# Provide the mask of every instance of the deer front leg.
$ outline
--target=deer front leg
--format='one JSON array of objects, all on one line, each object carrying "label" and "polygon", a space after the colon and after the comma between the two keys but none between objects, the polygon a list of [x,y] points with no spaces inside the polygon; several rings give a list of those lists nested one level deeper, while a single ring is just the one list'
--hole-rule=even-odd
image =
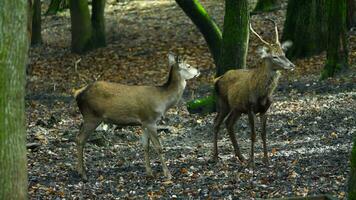
[{"label": "deer front leg", "polygon": [[250,167],[254,168],[255,164],[254,163],[254,144],[256,140],[255,122],[255,113],[253,113],[252,109],[248,112],[248,116],[251,130],[251,151],[249,165]]},{"label": "deer front leg", "polygon": [[163,171],[165,177],[170,180],[172,177],[172,176],[166,164],[165,158],[162,147],[157,134],[157,130],[156,125],[152,125],[148,126],[149,133],[150,135],[150,139],[155,150],[158,154],[160,158],[161,163]]},{"label": "deer front leg", "polygon": [[263,145],[264,157],[263,162],[267,165],[269,162],[267,150],[266,139],[266,125],[267,117],[266,113],[262,113],[260,119],[261,117],[262,126],[262,130],[261,134]]},{"label": "deer front leg", "polygon": [[152,169],[150,165],[149,152],[149,131],[145,126],[144,128],[144,132],[142,138],[142,142],[144,149],[144,155],[145,165],[146,173],[148,177],[153,177],[153,174]]}]

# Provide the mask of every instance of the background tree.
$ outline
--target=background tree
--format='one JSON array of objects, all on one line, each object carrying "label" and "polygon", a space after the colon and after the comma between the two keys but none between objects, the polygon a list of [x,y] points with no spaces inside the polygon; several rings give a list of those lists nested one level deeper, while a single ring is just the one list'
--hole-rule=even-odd
[{"label": "background tree", "polygon": [[326,49],[327,28],[326,26],[327,16],[325,15],[326,11],[325,4],[326,0],[311,0],[307,1],[293,0],[289,0],[288,2],[286,18],[284,25],[284,29],[282,39],[282,41],[290,40],[293,41],[293,45],[287,52],[287,56],[290,58],[301,58],[311,56],[320,53]]},{"label": "background tree", "polygon": [[26,27],[28,16],[28,2],[20,0],[13,0],[9,1],[0,1],[0,25],[1,23],[0,33],[0,122],[0,199],[27,199],[27,165],[26,161],[25,128],[24,102],[25,66],[28,48],[28,36]]},{"label": "background tree", "polygon": [[356,1],[354,0],[347,0],[347,26],[349,29],[356,26],[356,11],[355,13],[356,5]]},{"label": "background tree", "polygon": [[348,186],[349,194],[349,200],[356,200],[356,136],[354,136],[353,146],[351,154],[351,166],[349,182]]},{"label": "background tree", "polygon": [[46,15],[54,15],[59,11],[63,11],[65,9],[69,8],[69,1],[71,0],[51,0],[50,4],[46,12]]},{"label": "background tree", "polygon": [[347,46],[346,31],[346,0],[342,0],[336,1],[332,0],[328,0],[326,5],[327,9],[328,20],[327,47],[327,58],[326,63],[321,73],[321,77],[322,79],[333,76],[336,73],[346,68],[347,68],[348,52]]},{"label": "background tree", "polygon": [[71,46],[73,52],[78,53],[83,53],[87,51],[95,48],[102,47],[106,45],[105,34],[105,27],[104,14],[105,0],[93,0],[92,13],[91,19],[90,16],[89,9],[87,0],[77,0],[75,1],[70,1],[70,7],[71,23],[72,31],[71,29],[72,39]]},{"label": "background tree", "polygon": [[253,14],[259,13],[262,12],[266,12],[275,10],[279,8],[278,1],[279,0],[258,0],[257,4],[255,8],[252,13]]},{"label": "background tree", "polygon": [[33,6],[32,9],[32,28],[31,41],[31,45],[37,45],[42,43],[41,28],[41,0],[34,0]]}]

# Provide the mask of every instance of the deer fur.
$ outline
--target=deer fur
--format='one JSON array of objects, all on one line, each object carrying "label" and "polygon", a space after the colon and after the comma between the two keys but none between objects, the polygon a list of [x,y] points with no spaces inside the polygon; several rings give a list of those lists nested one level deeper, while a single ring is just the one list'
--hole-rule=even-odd
[{"label": "deer fur", "polygon": [[279,70],[293,69],[295,66],[285,57],[284,50],[292,44],[289,41],[281,45],[278,40],[278,31],[276,27],[276,42],[272,44],[265,41],[250,26],[251,31],[266,45],[260,51],[262,64],[256,68],[252,69],[246,69],[230,70],[215,80],[215,90],[217,98],[217,115],[214,122],[214,159],[218,160],[218,148],[217,144],[219,128],[224,119],[229,136],[234,148],[235,154],[241,161],[245,160],[240,151],[234,132],[234,124],[242,114],[248,114],[249,122],[251,130],[251,147],[250,162],[251,166],[254,166],[254,144],[256,139],[255,122],[256,114],[260,115],[262,123],[262,137],[264,153],[264,162],[268,164],[268,157],[266,143],[266,124],[267,116],[266,114],[272,102],[272,95],[277,85],[280,74]]},{"label": "deer fur", "polygon": [[78,90],[74,93],[76,100],[84,121],[77,137],[78,169],[79,174],[85,179],[87,179],[84,167],[83,158],[83,149],[89,134],[96,129],[99,124],[103,122],[116,124],[121,126],[138,125],[142,126],[144,131],[142,137],[142,141],[144,148],[145,168],[148,176],[153,176],[149,158],[149,142],[151,141],[155,150],[159,155],[164,174],[168,178],[172,177],[167,167],[161,145],[157,133],[156,123],[166,111],[178,102],[181,97],[186,85],[186,80],[190,79],[199,75],[199,71],[195,68],[191,67],[183,60],[169,53],[169,61],[170,69],[167,81],[163,86],[132,86],[115,83],[100,81],[94,83]]}]

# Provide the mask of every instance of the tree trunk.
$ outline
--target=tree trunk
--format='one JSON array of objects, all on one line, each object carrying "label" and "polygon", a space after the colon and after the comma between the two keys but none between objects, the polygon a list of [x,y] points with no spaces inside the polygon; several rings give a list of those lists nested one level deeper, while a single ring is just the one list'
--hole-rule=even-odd
[{"label": "tree trunk", "polygon": [[32,29],[31,41],[31,45],[37,45],[42,43],[41,30],[41,0],[34,0],[33,9]]},{"label": "tree trunk", "polygon": [[218,61],[221,54],[220,52],[222,40],[222,36],[221,32],[219,28],[211,18],[205,10],[198,0],[176,0],[176,2],[197,27],[201,33],[202,33],[205,40],[213,57],[215,65],[218,66]]},{"label": "tree trunk", "polygon": [[258,0],[257,4],[253,12],[254,13],[267,12],[272,11],[278,8],[279,7],[277,3],[279,1],[275,0]]},{"label": "tree trunk", "polygon": [[355,0],[347,0],[347,25],[348,29],[351,29],[352,27],[356,27],[356,14],[355,10],[356,8],[356,4]]},{"label": "tree trunk", "polygon": [[69,0],[51,0],[50,4],[46,12],[46,15],[54,15],[59,11],[61,11],[67,8],[69,8]]},{"label": "tree trunk", "polygon": [[351,165],[350,176],[348,182],[349,180],[348,187],[348,192],[349,194],[348,199],[351,200],[356,200],[356,136],[354,136],[353,146],[351,154]]},{"label": "tree trunk", "polygon": [[284,25],[284,29],[282,39],[282,41],[290,40],[293,42],[293,46],[287,51],[287,56],[290,58],[301,58],[311,56],[319,53],[326,49],[327,27],[326,23],[327,19],[325,9],[325,0],[311,0],[307,1],[293,0],[289,0],[288,3],[286,19]]},{"label": "tree trunk", "polygon": [[327,0],[327,5],[328,23],[327,46],[327,60],[324,68],[321,73],[321,78],[324,79],[330,77],[334,75],[338,72],[346,68],[347,68],[347,63],[348,53],[346,35],[346,0],[337,0],[339,1],[331,0]]},{"label": "tree trunk", "polygon": [[88,5],[88,4],[87,0],[71,0],[70,3],[71,26],[71,31],[72,39],[71,44],[72,52],[77,53],[84,53],[89,50],[93,49],[92,36],[92,27]]},{"label": "tree trunk", "polygon": [[246,64],[246,60],[248,44],[249,30],[248,25],[249,21],[248,2],[247,0],[225,0],[225,15],[224,20],[223,39],[222,44],[221,55],[219,64],[217,68],[217,77],[223,74],[227,71],[231,69],[241,68],[245,68]]},{"label": "tree trunk", "polygon": [[105,4],[105,0],[93,0],[92,3],[92,18],[91,18],[93,34],[92,37],[93,37],[92,40],[95,47],[102,47],[106,45],[105,30],[105,23],[104,14]]},{"label": "tree trunk", "polygon": [[26,27],[28,15],[28,2],[21,0],[12,0],[10,1],[2,1],[0,8],[0,64],[0,178],[0,199],[27,199],[27,174],[26,151],[26,145],[24,104],[25,66],[27,57],[28,45],[28,36]]}]

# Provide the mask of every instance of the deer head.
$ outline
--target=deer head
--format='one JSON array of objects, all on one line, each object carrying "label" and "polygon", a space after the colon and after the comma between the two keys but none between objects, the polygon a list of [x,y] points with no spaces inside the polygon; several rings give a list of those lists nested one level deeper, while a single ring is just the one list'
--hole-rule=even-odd
[{"label": "deer head", "polygon": [[188,80],[195,77],[198,77],[200,74],[199,70],[195,68],[190,66],[185,60],[185,59],[179,56],[175,56],[174,54],[170,53],[168,56],[170,66],[177,69],[180,75],[184,80]]},{"label": "deer head", "polygon": [[270,43],[266,41],[259,35],[256,32],[252,27],[251,22],[250,25],[250,30],[259,38],[261,42],[265,44],[259,51],[261,58],[266,60],[266,61],[270,63],[274,70],[279,70],[283,69],[288,70],[293,70],[295,66],[285,55],[285,51],[290,47],[292,46],[292,42],[290,41],[286,41],[281,44],[279,40],[278,32],[278,28],[275,22],[273,22],[275,21],[268,19],[274,23],[275,29],[276,39],[274,43]]}]

